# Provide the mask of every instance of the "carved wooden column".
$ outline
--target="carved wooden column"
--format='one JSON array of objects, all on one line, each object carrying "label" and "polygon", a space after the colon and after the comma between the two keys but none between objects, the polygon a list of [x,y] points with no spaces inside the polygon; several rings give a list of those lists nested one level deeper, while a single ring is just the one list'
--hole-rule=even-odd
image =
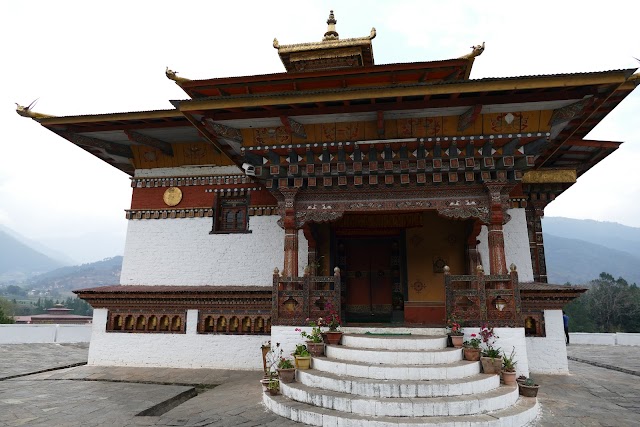
[{"label": "carved wooden column", "polygon": [[307,240],[308,248],[308,258],[307,266],[304,272],[305,275],[316,276],[317,274],[317,267],[318,267],[316,258],[317,256],[316,244],[316,240],[311,229],[310,225],[308,223],[303,226],[304,235]]},{"label": "carved wooden column", "polygon": [[466,252],[467,270],[467,274],[475,274],[477,267],[482,265],[481,256],[477,248],[478,241],[477,238],[480,233],[482,225],[481,220],[473,220],[473,222],[469,224],[467,232]]},{"label": "carved wooden column", "polygon": [[531,258],[534,280],[536,282],[547,283],[547,278],[543,236],[541,220],[544,215],[544,208],[546,205],[546,201],[530,201],[525,209],[530,247]]},{"label": "carved wooden column", "polygon": [[284,259],[283,276],[288,277],[298,277],[298,230],[296,226],[295,198],[298,191],[298,188],[281,188],[280,191],[284,197],[284,206],[282,214],[283,218],[283,227],[285,232],[284,243]]},{"label": "carved wooden column", "polygon": [[507,190],[507,184],[503,182],[486,182],[485,186],[489,194],[490,200],[490,210],[488,228],[488,241],[489,257],[490,275],[504,275],[508,274],[504,244],[503,225],[506,221],[504,210],[506,208],[505,203],[507,202],[503,196],[505,190]]}]

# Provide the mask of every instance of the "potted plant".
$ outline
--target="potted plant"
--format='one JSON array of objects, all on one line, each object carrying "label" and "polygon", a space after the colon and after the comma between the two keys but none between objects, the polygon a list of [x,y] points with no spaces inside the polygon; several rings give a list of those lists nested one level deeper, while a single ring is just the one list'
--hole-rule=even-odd
[{"label": "potted plant", "polygon": [[463,348],[464,334],[462,328],[461,323],[456,320],[452,315],[448,321],[447,327],[449,330],[449,336],[451,340],[454,347],[457,348]]},{"label": "potted plant", "polygon": [[499,374],[502,367],[502,359],[500,349],[493,347],[495,340],[497,337],[494,332],[494,328],[484,324],[480,330],[480,334],[484,348],[482,352],[482,357],[480,358],[484,373],[489,374]]},{"label": "potted plant", "polygon": [[296,349],[293,354],[295,361],[296,368],[301,369],[310,369],[310,364],[311,356],[305,344],[297,344]]},{"label": "potted plant", "polygon": [[527,378],[523,383],[519,383],[519,394],[526,397],[536,397],[538,392],[539,386],[540,385],[536,384],[532,378]]},{"label": "potted plant", "polygon": [[302,337],[306,339],[306,346],[311,355],[315,357],[324,355],[324,344],[320,325],[323,323],[323,319],[319,317],[318,322],[310,321],[309,317],[306,320],[312,328],[311,332],[308,333],[300,328],[296,328],[295,330],[300,333]]},{"label": "potted plant", "polygon": [[276,378],[271,378],[268,384],[268,390],[271,395],[277,395],[279,391],[279,380]]},{"label": "potted plant", "polygon": [[325,325],[330,329],[322,336],[325,338],[325,342],[328,344],[338,345],[339,344],[343,334],[339,329],[341,325],[341,321],[339,315],[331,303],[326,304],[328,312],[328,316],[326,316],[324,325]]},{"label": "potted plant", "polygon": [[478,335],[474,333],[470,335],[470,340],[464,341],[463,346],[463,351],[464,359],[470,361],[480,361],[481,349],[480,345],[482,340],[476,336]]},{"label": "potted plant", "polygon": [[505,385],[516,385],[516,366],[517,362],[515,359],[515,346],[510,355],[511,356],[503,355],[502,360],[502,378]]},{"label": "potted plant", "polygon": [[282,357],[278,363],[278,368],[277,368],[279,380],[285,383],[292,383],[295,378],[295,367],[291,360],[287,358]]}]

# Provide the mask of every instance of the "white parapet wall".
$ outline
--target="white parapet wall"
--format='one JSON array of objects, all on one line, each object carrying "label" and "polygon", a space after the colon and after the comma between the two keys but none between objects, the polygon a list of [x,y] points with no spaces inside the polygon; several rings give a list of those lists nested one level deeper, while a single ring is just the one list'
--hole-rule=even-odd
[{"label": "white parapet wall", "polygon": [[[510,221],[505,224],[503,228],[506,263],[508,268],[512,264],[516,265],[520,282],[529,282],[533,281],[533,271],[532,267],[527,226],[525,213],[525,209],[521,208],[509,209],[507,211],[511,218]],[[478,237],[479,243],[478,248],[486,275],[489,274],[489,263],[488,234],[486,226],[482,226],[481,232]]]},{"label": "white parapet wall", "polygon": [[[493,347],[501,350],[501,353],[510,356],[512,351],[514,352],[514,359],[517,363],[516,368],[517,375],[522,375],[529,376],[531,367],[530,364],[531,357],[525,337],[524,328],[494,328],[494,333],[496,337],[494,342]],[[467,341],[472,338],[472,334],[476,334],[476,338],[481,338],[479,333],[481,328],[464,327],[464,340]]]},{"label": "white parapet wall", "polygon": [[527,337],[526,340],[529,357],[529,366],[532,374],[566,374],[569,372],[565,339],[563,319],[561,310],[544,310],[546,337]]},{"label": "white parapet wall", "polygon": [[[209,234],[212,224],[211,218],[200,218],[129,220],[124,257],[120,281],[121,285],[159,285],[192,286],[212,285],[227,286],[272,286],[273,269],[277,267],[282,271],[284,256],[284,231],[276,224],[280,216],[252,216],[249,220],[251,233]],[[299,231],[299,260],[300,276],[307,261],[307,243],[302,231]]]},{"label": "white parapet wall", "polygon": [[592,333],[572,332],[570,335],[570,344],[603,345],[613,346],[617,345],[624,346],[640,346],[640,333]]},{"label": "white parapet wall", "polygon": [[94,309],[93,331],[89,350],[88,365],[111,366],[229,369],[240,370],[262,370],[261,344],[269,340],[269,336],[253,335],[235,335],[197,334],[197,326],[198,310],[187,310],[186,334],[138,333],[106,332],[105,328],[107,317],[107,309]]},{"label": "white parapet wall", "polygon": [[81,325],[59,324],[2,324],[0,327],[0,344],[16,344],[39,343],[72,343],[89,342],[91,337],[92,325],[90,324]]}]

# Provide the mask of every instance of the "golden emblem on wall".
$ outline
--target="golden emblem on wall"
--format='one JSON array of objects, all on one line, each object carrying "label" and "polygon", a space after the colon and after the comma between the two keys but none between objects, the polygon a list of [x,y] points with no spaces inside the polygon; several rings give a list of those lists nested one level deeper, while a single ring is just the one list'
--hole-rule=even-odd
[{"label": "golden emblem on wall", "polygon": [[172,207],[178,205],[182,198],[182,191],[177,187],[170,187],[164,192],[163,196],[163,200],[165,204]]}]

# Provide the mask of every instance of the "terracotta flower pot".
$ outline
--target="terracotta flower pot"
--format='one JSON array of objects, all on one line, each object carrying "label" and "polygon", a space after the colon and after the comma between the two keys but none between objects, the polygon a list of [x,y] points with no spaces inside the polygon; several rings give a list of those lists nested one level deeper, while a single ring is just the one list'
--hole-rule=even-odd
[{"label": "terracotta flower pot", "polygon": [[316,357],[320,356],[324,356],[324,342],[316,343],[311,341],[307,341],[306,344],[308,351],[312,354],[310,355]]},{"label": "terracotta flower pot", "polygon": [[468,361],[479,361],[480,359],[481,350],[479,348],[465,347],[463,349],[464,359]]},{"label": "terracotta flower pot", "polygon": [[323,333],[323,337],[326,343],[329,344],[333,345],[337,345],[339,344],[343,334],[343,332],[337,331],[329,331],[325,333]]},{"label": "terracotta flower pot", "polygon": [[279,367],[278,372],[279,380],[284,383],[290,383],[294,382],[295,378],[295,368],[288,368],[280,369]]},{"label": "terracotta flower pot", "polygon": [[451,340],[454,347],[457,348],[462,348],[464,339],[464,336],[462,335],[450,335]]},{"label": "terracotta flower pot", "polygon": [[270,395],[274,396],[278,394],[279,393],[279,389],[275,388],[270,388],[269,391]]},{"label": "terracotta flower pot", "polygon": [[311,357],[309,356],[295,356],[295,363],[297,368],[303,370],[310,369],[310,365]]},{"label": "terracotta flower pot", "polygon": [[500,374],[502,365],[502,358],[492,358],[483,356],[480,359],[483,369],[484,374]]},{"label": "terracotta flower pot", "polygon": [[538,392],[539,387],[540,386],[536,384],[532,386],[528,386],[524,384],[520,383],[519,384],[519,394],[526,397],[536,397]]},{"label": "terracotta flower pot", "polygon": [[515,385],[516,383],[516,371],[510,372],[502,370],[502,378],[505,385]]}]

